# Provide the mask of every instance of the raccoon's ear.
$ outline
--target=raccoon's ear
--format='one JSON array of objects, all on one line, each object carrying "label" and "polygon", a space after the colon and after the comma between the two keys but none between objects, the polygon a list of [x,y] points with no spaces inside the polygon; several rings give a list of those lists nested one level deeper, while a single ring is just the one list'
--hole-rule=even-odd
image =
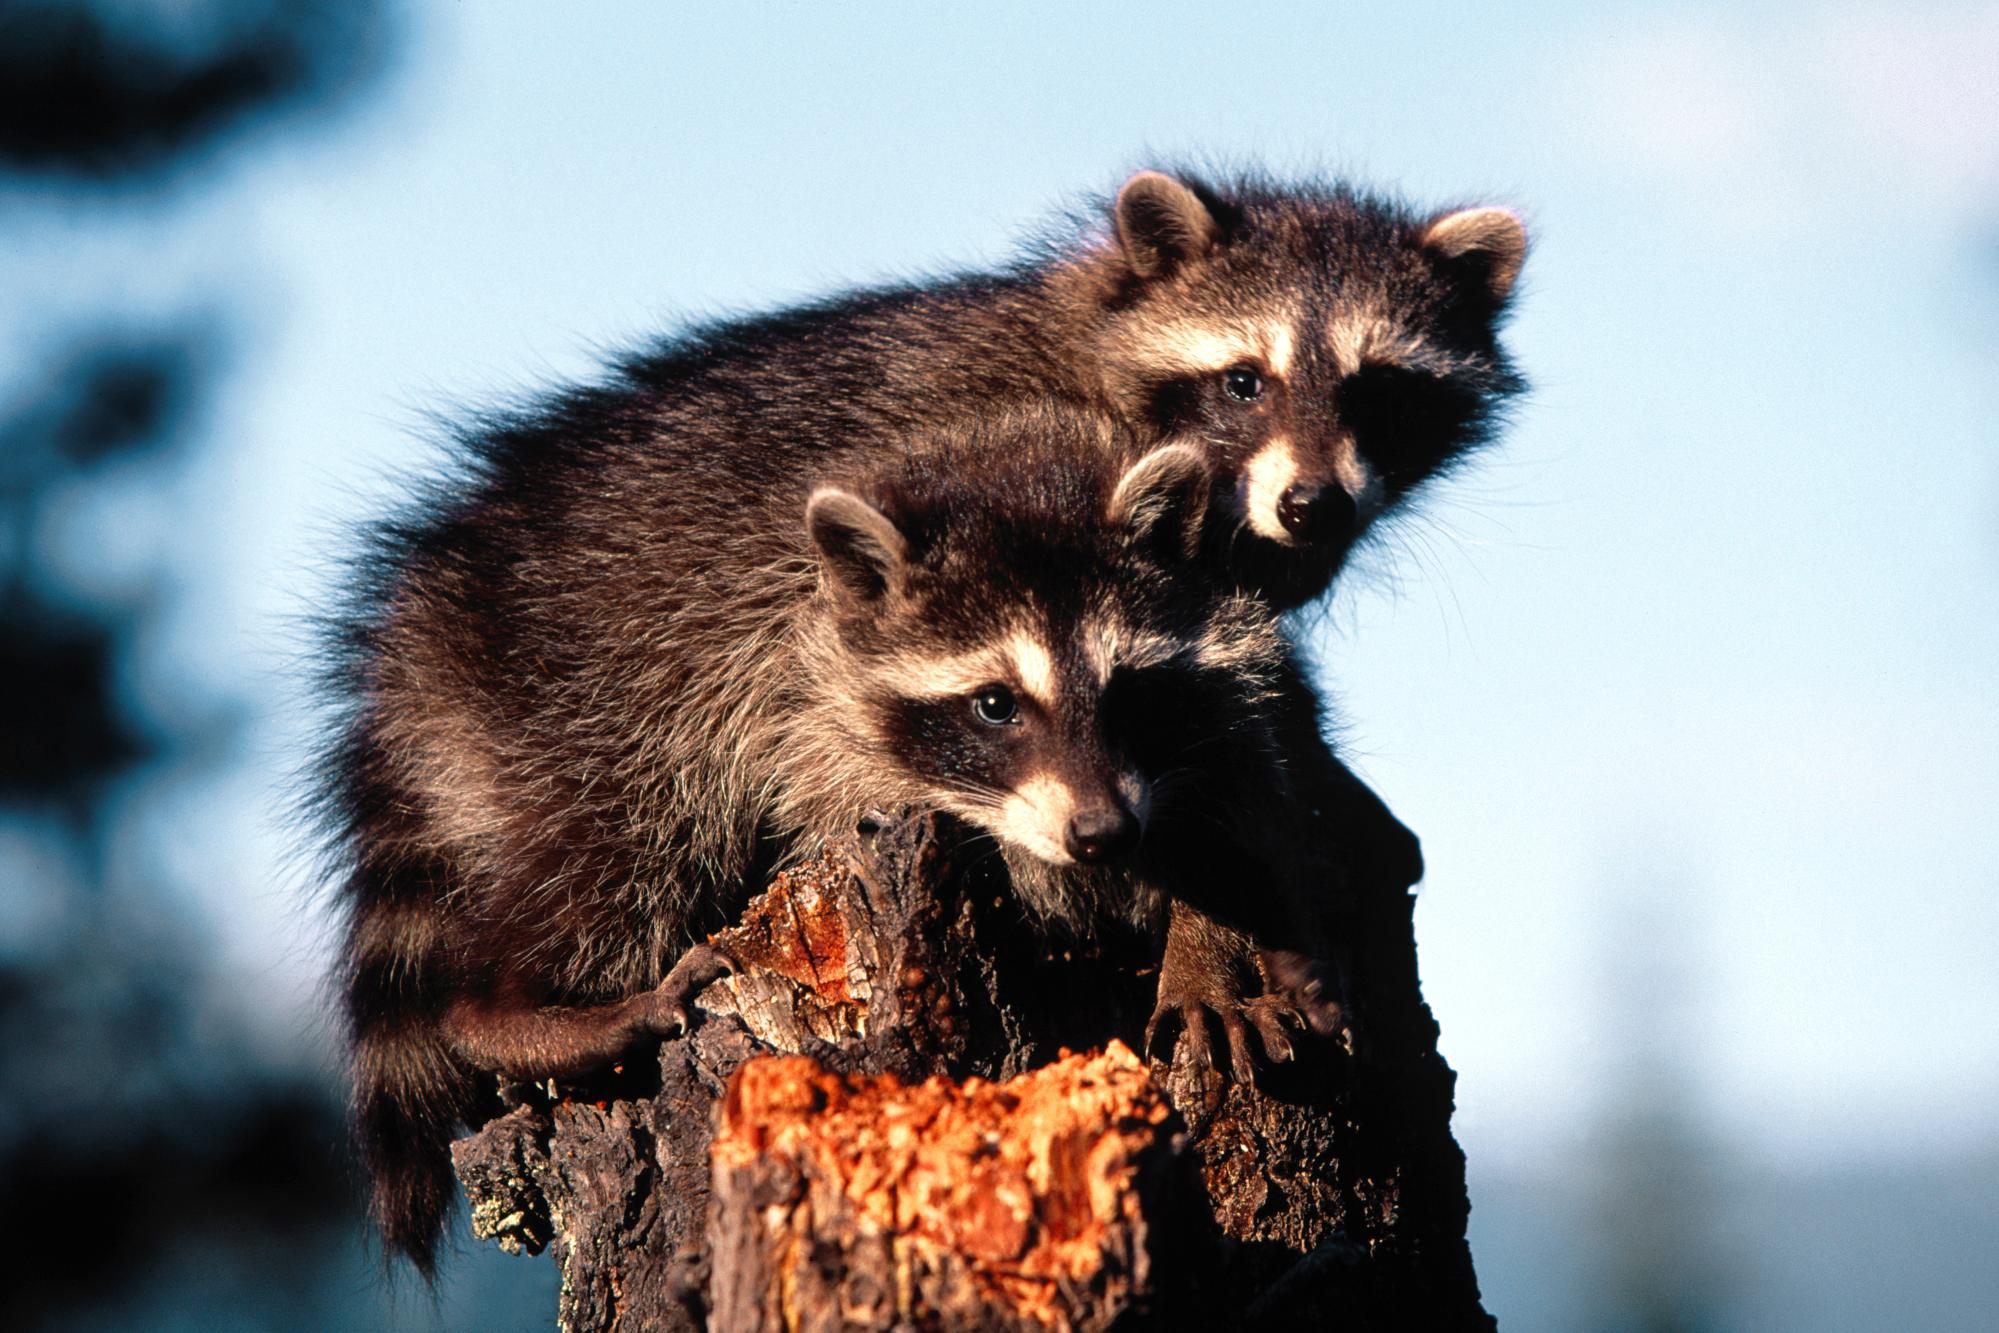
[{"label": "raccoon's ear", "polygon": [[1183,263],[1207,253],[1220,231],[1211,210],[1193,190],[1174,178],[1156,171],[1141,171],[1127,180],[1118,193],[1114,211],[1117,236],[1127,262],[1140,278],[1158,277]]},{"label": "raccoon's ear", "polygon": [[880,597],[898,584],[908,558],[908,542],[892,521],[875,506],[850,492],[834,487],[823,487],[813,491],[806,508],[806,527],[821,557],[822,567],[834,588],[866,602]]},{"label": "raccoon's ear", "polygon": [[1108,510],[1109,522],[1126,530],[1134,541],[1153,539],[1169,542],[1177,555],[1191,556],[1198,545],[1201,525],[1206,511],[1210,481],[1207,461],[1201,450],[1186,444],[1171,444],[1152,450],[1127,469],[1113,491]]},{"label": "raccoon's ear", "polygon": [[1482,207],[1451,212],[1432,220],[1421,233],[1420,244],[1449,272],[1481,290],[1495,308],[1507,301],[1521,270],[1527,250],[1527,232],[1519,215],[1500,207]]}]

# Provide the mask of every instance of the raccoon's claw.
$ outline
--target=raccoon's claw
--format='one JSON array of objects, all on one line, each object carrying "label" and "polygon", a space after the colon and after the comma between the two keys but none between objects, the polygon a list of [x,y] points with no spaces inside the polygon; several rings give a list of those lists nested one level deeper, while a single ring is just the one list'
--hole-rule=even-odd
[{"label": "raccoon's claw", "polygon": [[663,981],[648,996],[647,1028],[651,1035],[663,1038],[691,1032],[695,1023],[693,1002],[697,996],[716,980],[737,970],[735,962],[728,954],[708,944],[700,944],[691,948],[679,959]]},{"label": "raccoon's claw", "polygon": [[[1145,1025],[1145,1051],[1151,1053],[1161,1018],[1170,1015],[1179,1020],[1179,1034],[1187,1046],[1187,1061],[1204,1073],[1215,1066],[1215,1057],[1207,1035],[1207,1014],[1212,1013],[1221,1023],[1221,1031],[1229,1044],[1229,1071],[1238,1083],[1253,1083],[1255,1079],[1255,1061],[1249,1057],[1249,1027],[1238,1009],[1224,1005],[1211,1007],[1197,998],[1176,1005],[1161,1002]],[[1289,1059],[1289,1047],[1285,1047],[1284,1059]]]},{"label": "raccoon's claw", "polygon": [[1267,995],[1245,1002],[1243,1013],[1256,1032],[1268,1060],[1275,1064],[1287,1063],[1295,1058],[1295,1051],[1289,1037],[1284,1030],[1284,1019],[1303,1027],[1304,1022],[1298,1010],[1283,997]]},{"label": "raccoon's claw", "polygon": [[[1184,1044],[1188,1061],[1195,1069],[1205,1072],[1215,1068],[1208,1023],[1211,1014],[1221,1025],[1229,1050],[1230,1075],[1239,1083],[1254,1083],[1255,1064],[1249,1037],[1253,1030],[1268,1060],[1278,1064],[1292,1059],[1293,1051],[1272,1013],[1253,1001],[1241,1004],[1203,1000],[1170,1001],[1162,998],[1147,1024],[1144,1041],[1147,1055],[1155,1054],[1162,1020],[1171,1016],[1180,1026],[1180,1044]],[[1177,1046],[1166,1058],[1172,1060],[1178,1051]]]},{"label": "raccoon's claw", "polygon": [[1332,1036],[1349,1027],[1346,1008],[1336,996],[1336,987],[1325,966],[1306,955],[1283,949],[1264,949],[1259,951],[1258,962],[1266,984],[1266,994],[1249,1003],[1275,1010],[1321,1037]]},{"label": "raccoon's claw", "polygon": [[1205,1072],[1216,1068],[1209,1019],[1217,1020],[1228,1043],[1230,1071],[1237,1082],[1254,1082],[1256,1047],[1270,1066],[1288,1063],[1298,1056],[1293,1033],[1309,1031],[1323,1037],[1351,1031],[1346,1009],[1335,996],[1338,988],[1330,968],[1309,956],[1289,950],[1263,949],[1254,951],[1255,969],[1262,979],[1262,994],[1244,998],[1232,973],[1198,967],[1162,969],[1160,996],[1145,1031],[1145,1052],[1156,1055],[1159,1035],[1170,1019],[1178,1022],[1184,1051],[1168,1050],[1166,1059],[1181,1053],[1194,1069]]}]

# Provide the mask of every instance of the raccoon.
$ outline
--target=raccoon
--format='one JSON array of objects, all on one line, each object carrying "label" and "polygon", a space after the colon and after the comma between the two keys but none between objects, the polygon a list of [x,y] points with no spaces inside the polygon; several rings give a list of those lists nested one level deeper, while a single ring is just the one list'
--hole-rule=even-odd
[{"label": "raccoon", "polygon": [[[781,762],[825,733],[775,727],[783,711],[772,655],[807,648],[793,615],[838,561],[801,535],[802,478],[866,489],[916,441],[953,434],[964,420],[1020,411],[1118,477],[1168,443],[1196,448],[1210,488],[1195,542],[1207,565],[1253,598],[1207,597],[1243,621],[1214,642],[1262,645],[1222,676],[1261,720],[1238,753],[1250,773],[1260,746],[1319,796],[1269,806],[1354,811],[1336,849],[1318,859],[1261,825],[1277,874],[1353,877],[1364,863],[1406,886],[1421,873],[1414,839],[1335,759],[1319,737],[1316,699],[1266,616],[1321,594],[1366,526],[1484,437],[1518,380],[1495,339],[1526,245],[1512,215],[1480,208],[1427,217],[1345,186],[1291,188],[1143,172],[1096,212],[1002,270],[847,294],[767,316],[699,325],[621,361],[605,381],[476,429],[463,440],[466,472],[372,542],[353,613],[335,634],[336,696],[349,701],[321,806],[348,867],[347,1006],[354,1039],[359,1117],[387,1237],[426,1268],[451,1188],[443,1147],[485,1068],[556,1073],[597,1063],[615,1046],[680,1022],[686,993],[716,962],[695,950],[666,992],[652,989],[690,941],[727,922],[742,892],[830,811],[797,806],[807,790],[894,798],[888,765],[835,781]],[[1166,845],[1159,833],[1137,838],[1138,788],[1112,801],[1067,779],[1010,787],[981,823],[1009,852],[1024,901],[1052,920],[1157,917],[1163,895],[1067,846],[1072,819],[1082,848]],[[1221,965],[1242,966],[1245,935],[1304,939],[1305,926],[1231,928],[1183,875],[1161,1006],[1220,1014],[1238,1067],[1244,1028]],[[974,432],[963,447],[922,453],[959,469],[948,495],[1001,495],[1020,432]],[[1318,1023],[1325,1021],[1296,965],[1258,956]],[[814,530],[836,539],[843,502],[827,500]],[[1303,885],[1269,894],[1280,905],[1308,895]],[[1063,430],[1049,413],[1105,425]]]},{"label": "raccoon", "polygon": [[1285,609],[1322,595],[1368,527],[1486,438],[1522,382],[1497,339],[1528,244],[1520,219],[1500,208],[1472,207],[1427,214],[1343,183],[1287,185],[1250,173],[1230,179],[1141,171],[1115,194],[1049,229],[1043,241],[1003,268],[843,294],[775,313],[694,325],[622,360],[606,385],[565,397],[559,428],[637,443],[667,436],[770,477],[818,467],[827,454],[891,452],[968,414],[1030,400],[1111,414],[1138,453],[1173,439],[1204,449],[1217,485],[1204,549],[1246,587]]},{"label": "raccoon", "polygon": [[1508,209],[1475,206],[1424,217],[1344,185],[1278,188],[1252,177],[1224,186],[1147,171],[1130,180],[1117,197],[1110,286],[1124,295],[1104,300],[1093,361],[1106,400],[1130,419],[1150,419],[1164,438],[1193,438],[1206,446],[1225,490],[1208,533],[1210,548],[1248,585],[1280,608],[1296,607],[1321,595],[1370,526],[1490,436],[1506,405],[1525,385],[1497,339],[1528,247],[1523,223]]},{"label": "raccoon", "polygon": [[344,623],[337,690],[347,709],[321,798],[343,864],[344,984],[359,1130],[386,1240],[428,1272],[451,1193],[448,1140],[478,1104],[482,1070],[531,1077],[584,1070],[685,1024],[690,996],[727,962],[689,942],[731,920],[765,872],[810,840],[885,804],[941,808],[995,840],[1025,909],[1059,929],[1170,925],[1161,1010],[1218,1015],[1240,1066],[1251,1030],[1281,1059],[1285,1010],[1323,1028],[1327,1008],[1303,979],[1246,1003],[1244,975],[1282,972],[1296,949],[1259,956],[1250,940],[1300,944],[1313,928],[1302,904],[1338,875],[1341,850],[1307,834],[1327,804],[1365,802],[1319,741],[1317,707],[1274,610],[1193,559],[1207,522],[1208,460],[1186,443],[1143,451],[1121,426],[1082,412],[1029,407],[890,455],[828,454],[815,469],[773,476],[765,454],[704,454],[698,440],[544,430],[492,436],[458,496],[379,536],[365,590]]}]

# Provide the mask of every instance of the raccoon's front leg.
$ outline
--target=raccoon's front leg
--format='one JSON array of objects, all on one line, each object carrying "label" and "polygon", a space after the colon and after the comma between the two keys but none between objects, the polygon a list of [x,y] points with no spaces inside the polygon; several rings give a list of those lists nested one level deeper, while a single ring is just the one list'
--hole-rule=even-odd
[{"label": "raccoon's front leg", "polygon": [[442,1025],[456,1053],[470,1064],[517,1080],[570,1075],[609,1065],[636,1045],[692,1029],[692,999],[714,981],[736,969],[733,961],[722,950],[699,944],[688,951],[656,988],[624,1000],[597,1006],[540,1005],[518,986],[502,986],[483,996],[456,1001],[445,1012]]},{"label": "raccoon's front leg", "polygon": [[1246,936],[1215,921],[1180,900],[1171,904],[1167,942],[1161,965],[1157,1000],[1145,1032],[1145,1049],[1150,1054],[1163,1019],[1176,1019],[1195,1065],[1203,1069],[1214,1067],[1207,1021],[1210,1014],[1220,1023],[1229,1046],[1231,1070],[1236,1080],[1247,1083],[1255,1080],[1249,1033],[1254,1032],[1267,1059],[1277,1064],[1293,1059],[1293,1047],[1285,1029],[1286,1022],[1317,1028],[1319,1022],[1284,989],[1270,989],[1271,977],[1263,972],[1257,949]]},{"label": "raccoon's front leg", "polygon": [[652,1035],[665,1036],[692,1031],[694,1024],[693,1000],[711,984],[737,970],[736,960],[725,951],[710,944],[697,944],[687,950],[659,985],[643,999],[650,1001],[649,1031]]}]

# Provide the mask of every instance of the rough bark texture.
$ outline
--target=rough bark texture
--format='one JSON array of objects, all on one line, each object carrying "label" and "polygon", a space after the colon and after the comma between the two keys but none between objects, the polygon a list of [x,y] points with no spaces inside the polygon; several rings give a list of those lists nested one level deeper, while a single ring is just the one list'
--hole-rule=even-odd
[{"label": "rough bark texture", "polygon": [[597,1079],[505,1089],[514,1109],[455,1146],[476,1233],[511,1249],[552,1250],[564,1273],[560,1320],[570,1330],[624,1329],[1487,1328],[1465,1239],[1464,1158],[1448,1132],[1454,1076],[1436,1052],[1437,1028],[1419,994],[1408,894],[1358,905],[1351,926],[1360,1035],[1354,1046],[1302,1039],[1297,1061],[1266,1070],[1255,1089],[1131,1053],[1149,1011],[1157,946],[1136,940],[1055,943],[1024,928],[988,863],[954,861],[949,830],[927,815],[874,823],[812,863],[781,876],[717,942],[741,968],[704,994],[699,1029]]}]

